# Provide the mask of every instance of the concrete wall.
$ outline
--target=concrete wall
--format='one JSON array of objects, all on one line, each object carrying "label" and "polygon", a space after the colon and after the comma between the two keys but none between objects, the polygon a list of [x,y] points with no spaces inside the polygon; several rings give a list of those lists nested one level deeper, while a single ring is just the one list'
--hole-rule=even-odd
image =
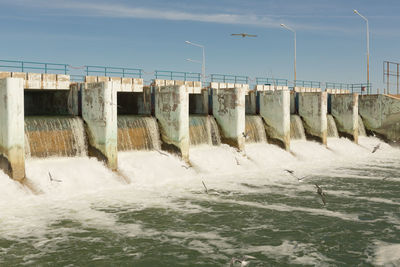
[{"label": "concrete wall", "polygon": [[281,90],[279,91],[266,91],[260,93],[260,114],[264,120],[266,124],[267,133],[268,137],[268,141],[277,144],[283,148],[289,151],[290,149],[290,92],[287,90]]},{"label": "concrete wall", "polygon": [[307,138],[320,142],[326,145],[327,143],[327,92],[303,93],[298,93],[298,97],[299,105],[298,109],[299,114],[303,121],[306,134]]},{"label": "concrete wall", "polygon": [[290,91],[290,114],[295,114],[297,113],[296,102],[297,93],[293,91]]},{"label": "concrete wall", "polygon": [[10,77],[17,78],[23,78],[23,86],[25,89],[40,90],[38,89],[59,90],[69,90],[71,84],[69,75],[59,74],[46,74],[36,73],[14,72],[0,72],[0,78]]},{"label": "concrete wall", "polygon": [[237,148],[240,150],[244,149],[245,140],[243,134],[245,130],[245,88],[235,87],[236,88],[222,89],[213,89],[213,114],[221,130],[221,141]]},{"label": "concrete wall", "polygon": [[189,95],[185,86],[170,85],[170,86],[155,87],[155,115],[158,120],[160,128],[161,136],[163,142],[162,147],[163,149],[178,153],[185,161],[189,161]]},{"label": "concrete wall", "polygon": [[89,141],[89,156],[94,156],[101,160],[105,161],[108,167],[113,170],[117,170],[117,92],[113,82],[102,82],[100,83],[86,83],[82,92],[82,116],[86,124]]},{"label": "concrete wall", "polygon": [[339,135],[347,137],[353,140],[358,145],[358,94],[333,94],[329,96],[330,101],[331,113],[335,120]]},{"label": "concrete wall", "polygon": [[400,141],[400,98],[398,98],[386,95],[363,95],[359,97],[359,113],[363,119],[364,124],[367,130],[372,131],[376,134],[388,141],[399,143]]},{"label": "concrete wall", "polygon": [[24,87],[23,89],[24,80],[20,78],[6,78],[4,79],[0,79],[0,100],[1,98],[0,107],[0,168],[4,170],[10,177],[21,182],[25,177],[25,153],[24,130]]}]

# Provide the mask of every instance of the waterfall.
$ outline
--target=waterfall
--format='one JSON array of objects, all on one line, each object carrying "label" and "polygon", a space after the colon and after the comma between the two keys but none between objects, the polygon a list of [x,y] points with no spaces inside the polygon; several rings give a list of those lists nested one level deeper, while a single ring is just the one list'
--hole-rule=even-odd
[{"label": "waterfall", "polygon": [[305,132],[304,128],[303,123],[299,115],[290,115],[290,131],[291,139],[306,140]]},{"label": "waterfall", "polygon": [[118,125],[118,151],[139,150],[157,150],[161,149],[160,135],[157,122],[155,118],[150,116],[128,115],[118,115],[117,123]]},{"label": "waterfall", "polygon": [[214,117],[206,115],[189,115],[189,127],[190,141],[190,145],[193,146],[204,144],[213,145],[221,145],[221,139],[219,131],[218,126],[214,118]]},{"label": "waterfall", "polygon": [[339,136],[335,121],[332,115],[328,114],[327,117],[327,137],[334,137],[338,138]]},{"label": "waterfall", "polygon": [[362,119],[360,115],[358,115],[358,132],[359,136],[366,136],[366,130]]},{"label": "waterfall", "polygon": [[31,117],[25,117],[25,149],[27,157],[40,157],[63,156],[71,157],[76,156],[82,156],[87,155],[87,146],[83,122],[81,118],[73,117],[45,117],[33,116]]},{"label": "waterfall", "polygon": [[261,117],[257,115],[246,115],[245,120],[245,131],[248,137],[246,138],[246,142],[251,143],[266,143],[267,141],[266,132],[265,128],[264,123]]}]

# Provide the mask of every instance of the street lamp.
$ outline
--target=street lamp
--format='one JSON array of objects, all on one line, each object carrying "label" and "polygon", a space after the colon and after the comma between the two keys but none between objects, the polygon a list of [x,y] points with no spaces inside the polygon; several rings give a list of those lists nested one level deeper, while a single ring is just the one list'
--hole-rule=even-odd
[{"label": "street lamp", "polygon": [[288,30],[293,32],[294,34],[294,88],[296,85],[296,31],[293,29],[284,24],[280,24],[282,27],[287,29]]},{"label": "street lamp", "polygon": [[[205,82],[205,47],[202,45],[190,42],[191,41],[185,41],[185,43],[195,46],[202,48],[202,57],[203,55],[202,60],[202,83],[204,86]],[[194,60],[190,60],[188,61],[192,61]]]},{"label": "street lamp", "polygon": [[363,19],[366,21],[367,33],[366,31],[367,41],[367,79],[368,95],[370,92],[369,73],[369,26],[368,19],[361,14],[356,10],[353,10],[354,13],[358,15]]}]

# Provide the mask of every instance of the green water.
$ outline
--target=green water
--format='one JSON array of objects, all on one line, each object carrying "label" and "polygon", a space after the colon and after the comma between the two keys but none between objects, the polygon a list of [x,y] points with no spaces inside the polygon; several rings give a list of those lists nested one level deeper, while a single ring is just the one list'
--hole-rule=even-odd
[{"label": "green water", "polygon": [[[300,160],[273,148],[267,154],[281,155],[279,160],[287,160],[290,167],[298,173],[310,175],[301,183],[282,170],[285,165],[272,167],[267,171],[270,162],[266,163],[265,170],[254,172],[254,166],[267,161],[256,158],[258,149],[248,152],[247,157],[240,158],[240,168],[246,169],[234,175],[221,169],[221,174],[203,172],[200,168],[212,166],[210,162],[195,161],[199,169],[188,172],[179,166],[179,159],[169,158],[159,155],[158,161],[155,155],[139,154],[135,160],[165,162],[166,167],[158,166],[169,180],[165,182],[161,176],[153,179],[148,176],[129,185],[122,185],[113,182],[100,191],[91,190],[71,196],[69,191],[61,185],[49,185],[46,197],[30,196],[27,201],[21,194],[21,202],[31,206],[20,212],[7,210],[7,221],[0,220],[0,226],[4,226],[0,232],[0,265],[5,266],[32,265],[37,266],[228,266],[232,257],[250,255],[256,257],[249,266],[374,266],[379,265],[400,266],[400,156],[399,150],[388,148],[374,159],[367,150],[365,157],[346,164],[336,164],[334,159],[328,165],[315,168],[316,161]],[[138,178],[146,169],[140,161],[137,166],[127,160],[131,155],[125,155],[121,160],[122,169],[128,172],[134,169]],[[323,206],[314,185],[319,184],[327,194],[327,205]],[[225,153],[234,153],[227,149],[221,155],[210,153],[219,164],[228,164]],[[347,142],[340,151],[315,151],[322,159],[327,152],[333,157],[346,151]],[[62,163],[54,162],[43,165],[34,162],[37,166],[28,170],[32,173]],[[202,150],[196,156],[201,158],[209,152]],[[185,174],[195,179],[176,178]],[[202,179],[208,188],[207,194],[201,183]],[[234,163],[226,169],[235,169]],[[12,201],[11,206],[20,207]],[[63,193],[49,193],[58,190]],[[328,160],[323,158],[318,164]],[[12,221],[17,221],[14,229]],[[166,171],[172,168],[171,175]]]}]

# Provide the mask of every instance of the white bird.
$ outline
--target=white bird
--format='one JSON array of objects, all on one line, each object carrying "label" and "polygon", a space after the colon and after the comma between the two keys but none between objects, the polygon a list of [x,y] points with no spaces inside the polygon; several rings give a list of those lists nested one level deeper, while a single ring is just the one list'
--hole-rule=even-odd
[{"label": "white bird", "polygon": [[289,173],[290,174],[300,182],[304,179],[310,176],[305,176],[299,177],[294,174],[294,170],[285,169],[285,171]]},{"label": "white bird", "polygon": [[380,147],[380,143],[374,147],[372,153],[375,153]]},{"label": "white bird", "polygon": [[249,132],[244,133],[246,132],[242,132],[243,137],[246,139],[249,137]]},{"label": "white bird", "polygon": [[234,34],[236,33],[230,35],[233,36],[242,36],[242,38],[247,37],[257,37],[257,35],[244,33],[240,33]]},{"label": "white bird", "polygon": [[257,259],[255,257],[247,255],[244,255],[243,257],[239,259],[234,257],[234,258],[231,259],[230,264],[231,267],[235,266],[235,263],[240,263],[240,266],[243,267],[247,266],[251,263],[250,262],[249,260],[253,259]]}]

